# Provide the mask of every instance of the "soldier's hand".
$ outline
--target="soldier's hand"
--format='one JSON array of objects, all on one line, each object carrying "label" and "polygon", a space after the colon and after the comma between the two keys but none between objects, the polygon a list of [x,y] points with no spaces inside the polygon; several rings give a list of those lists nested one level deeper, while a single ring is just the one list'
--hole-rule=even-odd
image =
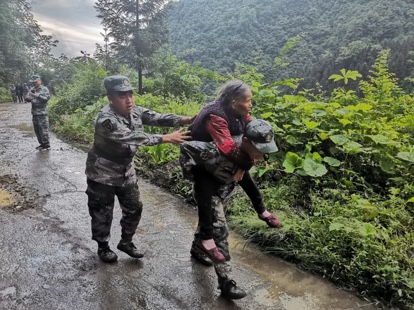
[{"label": "soldier's hand", "polygon": [[163,140],[162,143],[182,144],[184,142],[191,139],[192,138],[190,135],[191,132],[189,131],[183,131],[183,129],[181,127],[180,129],[170,134],[167,134],[163,136]]},{"label": "soldier's hand", "polygon": [[197,116],[197,114],[192,117],[183,117],[180,119],[179,126],[189,125],[193,123],[193,122]]}]

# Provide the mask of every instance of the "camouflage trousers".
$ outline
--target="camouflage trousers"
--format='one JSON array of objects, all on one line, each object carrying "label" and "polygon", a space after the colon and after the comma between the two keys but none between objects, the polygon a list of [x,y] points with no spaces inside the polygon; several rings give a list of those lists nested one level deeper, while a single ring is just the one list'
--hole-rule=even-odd
[{"label": "camouflage trousers", "polygon": [[49,124],[48,115],[33,115],[33,125],[35,133],[39,143],[42,145],[50,145],[49,138]]},{"label": "camouflage trousers", "polygon": [[[229,250],[228,237],[229,235],[227,223],[225,215],[226,211],[227,201],[235,187],[235,183],[230,183],[232,184],[222,185],[212,199],[213,219],[213,227],[212,236],[215,243],[220,252],[225,256],[226,262],[218,264],[214,264],[214,268],[220,282],[221,279],[230,278],[231,270],[232,270],[230,262],[231,259]],[[195,241],[198,237],[200,227],[198,225],[194,238]],[[193,189],[193,193],[195,200],[198,194],[197,191]]]},{"label": "camouflage trousers", "polygon": [[113,216],[114,200],[116,195],[118,197],[119,203],[122,210],[122,217],[120,222],[121,228],[121,238],[125,241],[131,241],[135,233],[141,217],[143,206],[140,198],[140,194],[137,183],[130,184],[120,187],[111,186],[98,183],[90,179],[87,179],[88,186],[86,192],[88,196],[88,203],[89,213],[91,217],[92,239],[98,242],[108,242],[110,238],[110,232]]}]

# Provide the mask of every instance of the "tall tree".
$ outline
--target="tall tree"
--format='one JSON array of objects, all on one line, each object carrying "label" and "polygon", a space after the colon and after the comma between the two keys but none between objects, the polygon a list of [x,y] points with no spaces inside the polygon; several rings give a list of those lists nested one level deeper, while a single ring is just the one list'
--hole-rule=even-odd
[{"label": "tall tree", "polygon": [[51,36],[41,34],[42,30],[33,17],[30,2],[29,0],[0,0],[1,13],[0,14],[0,66],[2,69],[0,72],[0,81],[9,82],[18,82],[23,80],[44,62],[51,57],[50,49],[57,44],[57,40],[53,40]]},{"label": "tall tree", "polygon": [[142,78],[145,67],[146,59],[154,53],[163,44],[168,41],[166,28],[163,22],[165,15],[165,6],[168,0],[98,0],[94,6],[98,12],[98,18],[102,18],[102,23],[108,31],[108,35],[114,39],[110,45],[117,51],[117,56],[123,61],[135,67],[138,73],[139,93],[142,94]]}]

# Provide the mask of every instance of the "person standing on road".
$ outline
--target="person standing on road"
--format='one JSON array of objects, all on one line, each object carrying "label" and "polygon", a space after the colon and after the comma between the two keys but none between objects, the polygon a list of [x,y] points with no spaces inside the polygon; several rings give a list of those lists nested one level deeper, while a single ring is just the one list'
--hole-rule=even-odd
[{"label": "person standing on road", "polygon": [[113,219],[114,197],[117,196],[122,210],[122,217],[120,223],[122,231],[121,239],[117,246],[119,250],[134,258],[140,258],[144,256],[137,249],[132,240],[140,220],[143,206],[140,197],[133,160],[135,154],[139,146],[152,146],[164,143],[180,144],[191,138],[188,131],[178,130],[170,134],[146,134],[142,125],[170,127],[176,127],[191,124],[195,117],[185,117],[172,114],[162,114],[134,105],[133,87],[131,87],[129,79],[124,76],[109,76],[104,81],[109,103],[98,114],[95,121],[95,130],[93,147],[88,153],[86,164],[88,206],[91,219],[92,237],[98,244],[98,255],[103,262],[113,262],[117,260],[117,254],[110,249],[109,245],[111,224]]},{"label": "person standing on road", "polygon": [[22,84],[19,84],[17,87],[17,94],[19,102],[20,103],[24,103],[24,96],[23,98],[24,93],[24,89]]},{"label": "person standing on road", "polygon": [[[197,235],[200,231],[200,224],[195,235],[191,252],[192,256],[199,262],[207,266],[213,265],[218,278],[219,287],[223,297],[231,299],[239,299],[246,296],[246,292],[238,286],[235,281],[231,278],[231,270],[228,240],[229,235],[225,216],[226,212],[225,208],[226,202],[236,185],[235,178],[237,174],[238,167],[222,154],[213,142],[190,141],[182,144],[180,148],[180,164],[182,168],[184,178],[194,181],[194,173],[203,170],[205,176],[204,187],[197,189],[195,186],[193,193],[196,201],[200,195],[200,191],[204,189],[215,188],[211,201],[211,205],[213,212],[213,229],[212,234],[214,241],[218,248],[225,258],[223,262],[212,261],[202,252],[195,250],[194,245],[197,241]],[[272,126],[267,122],[263,120],[253,120],[246,125],[246,127],[244,135],[234,136],[233,140],[239,147],[241,151],[247,154],[255,162],[261,158],[263,154],[277,152],[278,149],[274,141],[274,132]],[[262,198],[259,190],[255,191],[256,185],[249,185],[250,191],[246,191],[256,210],[258,205],[264,206]],[[255,183],[247,172],[243,177],[246,183]],[[270,223],[266,223],[271,227],[276,227]],[[197,167],[199,170],[192,170]],[[215,184],[219,184],[216,188]]]},{"label": "person standing on road", "polygon": [[12,96],[13,103],[16,103],[17,99],[16,92],[16,88],[14,84],[11,84],[10,88],[9,88],[11,96]]},{"label": "person standing on road", "polygon": [[25,84],[24,82],[23,87],[24,93],[23,91],[24,94],[24,98],[30,90],[26,83]]},{"label": "person standing on road", "polygon": [[41,151],[50,150],[49,131],[49,125],[48,112],[47,105],[50,98],[50,94],[48,88],[42,85],[41,79],[39,75],[33,75],[29,81],[33,86],[30,91],[26,94],[25,101],[31,102],[32,106],[31,112],[33,117],[33,124],[35,133],[37,138],[40,145],[36,149]]}]

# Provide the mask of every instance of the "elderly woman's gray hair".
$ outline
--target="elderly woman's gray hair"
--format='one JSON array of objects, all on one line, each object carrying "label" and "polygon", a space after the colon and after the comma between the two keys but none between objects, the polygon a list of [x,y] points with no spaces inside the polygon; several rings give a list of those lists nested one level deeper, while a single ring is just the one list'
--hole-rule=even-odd
[{"label": "elderly woman's gray hair", "polygon": [[237,80],[233,80],[228,82],[221,88],[221,89],[219,93],[219,98],[224,105],[228,106],[235,100],[243,99],[247,94],[250,90],[250,86],[246,84],[241,81]]}]

